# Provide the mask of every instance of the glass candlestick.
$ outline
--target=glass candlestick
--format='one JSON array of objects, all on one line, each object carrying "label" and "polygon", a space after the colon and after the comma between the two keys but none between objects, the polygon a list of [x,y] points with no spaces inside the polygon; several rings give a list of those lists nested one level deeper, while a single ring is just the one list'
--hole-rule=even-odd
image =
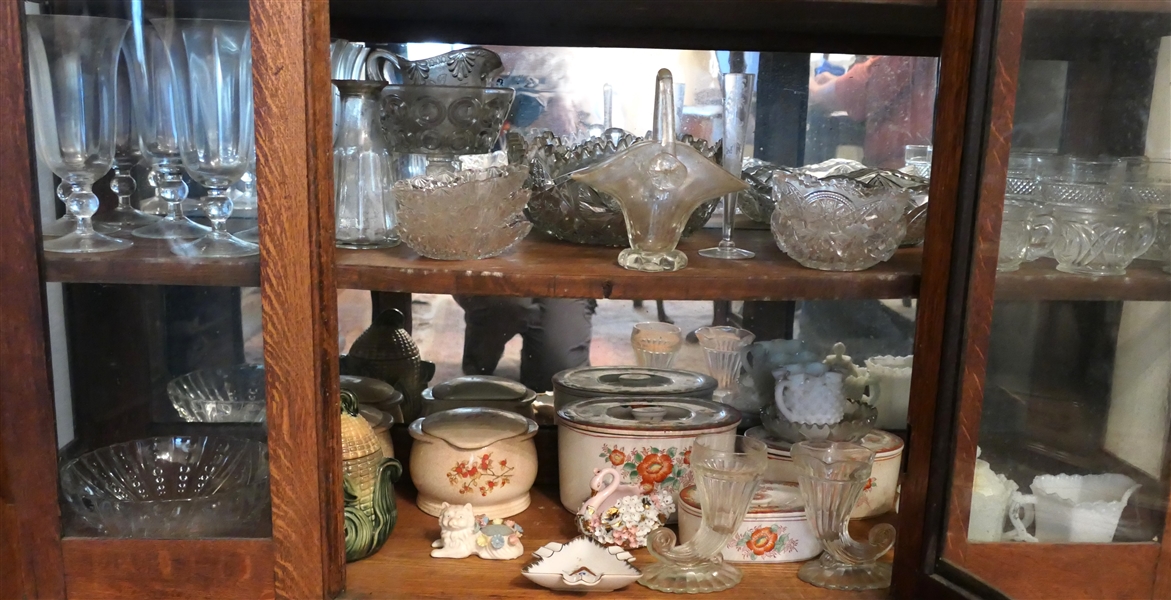
[{"label": "glass candlestick", "polygon": [[739,374],[742,362],[741,350],[754,341],[754,334],[746,330],[727,326],[700,327],[695,333],[705,354],[710,374],[716,378],[719,386],[713,397],[715,400],[728,404],[733,404],[738,390]]},{"label": "glass candlestick", "polygon": [[631,344],[634,351],[638,366],[661,368],[670,368],[682,345],[683,337],[680,327],[672,324],[657,322],[646,322],[634,325],[631,336]]},{"label": "glass candlestick", "polygon": [[807,519],[825,551],[820,558],[804,564],[797,574],[800,579],[818,587],[841,590],[863,590],[890,587],[892,568],[890,563],[878,563],[878,559],[894,546],[895,528],[887,523],[873,527],[865,543],[855,541],[848,534],[850,515],[871,474],[875,453],[867,447],[851,442],[821,441],[802,441],[792,445],[791,454],[798,473],[798,482],[805,502]]},{"label": "glass candlestick", "polygon": [[[744,148],[751,111],[754,75],[741,73],[729,73],[723,75],[724,109],[723,166],[729,173],[738,178],[741,174],[743,160]],[[737,247],[732,240],[737,203],[738,191],[723,196],[723,211],[722,238],[717,247],[700,250],[699,254],[704,257],[720,259],[749,259],[755,256],[754,252]]]},{"label": "glass candlestick", "polygon": [[723,561],[722,551],[742,522],[768,461],[766,447],[762,441],[742,436],[729,437],[719,434],[706,434],[697,437],[691,449],[691,467],[695,478],[700,504],[703,508],[700,527],[694,538],[685,544],[676,545],[676,534],[668,528],[658,528],[648,535],[648,549],[657,562],[646,566],[638,583],[657,591],[673,593],[715,592],[728,589],[739,583],[742,578],[740,569]]}]

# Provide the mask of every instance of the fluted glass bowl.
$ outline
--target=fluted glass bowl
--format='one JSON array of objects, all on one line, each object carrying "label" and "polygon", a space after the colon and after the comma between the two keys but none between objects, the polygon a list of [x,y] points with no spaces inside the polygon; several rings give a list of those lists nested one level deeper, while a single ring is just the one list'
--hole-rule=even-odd
[{"label": "fluted glass bowl", "polygon": [[100,448],[68,462],[60,470],[61,489],[67,505],[88,525],[105,536],[173,539],[233,536],[242,534],[263,535],[269,526],[269,476],[267,446],[263,443],[239,438],[204,436],[176,436],[147,438]]},{"label": "fluted glass bowl", "polygon": [[[536,136],[529,144],[527,152],[530,162],[530,178],[526,185],[532,189],[532,196],[524,212],[537,229],[564,241],[581,244],[626,247],[629,242],[623,214],[616,200],[584,183],[570,178],[569,174],[607,159],[644,139],[617,128],[611,128],[598,137],[573,145],[549,132]],[[710,218],[718,202],[717,198],[701,204],[692,214],[682,231],[684,237],[701,228]],[[719,165],[721,144],[711,146],[704,140],[685,135],[679,140],[688,144]]]},{"label": "fluted glass bowl", "polygon": [[781,250],[805,267],[833,271],[856,271],[866,269],[889,259],[902,242],[907,232],[906,214],[913,203],[908,191],[875,184],[866,184],[847,177],[830,177],[819,179],[808,175],[779,172],[774,175],[773,195],[776,206],[771,219],[773,237]]},{"label": "fluted glass bowl", "polygon": [[838,423],[825,425],[819,424],[795,423],[787,419],[772,403],[761,410],[761,423],[773,437],[792,443],[808,440],[821,440],[854,442],[859,440],[874,428],[877,418],[877,412],[875,408],[866,404],[847,399],[844,419]]},{"label": "fluted glass bowl", "polygon": [[188,422],[211,423],[258,423],[266,421],[265,382],[264,367],[260,365],[240,365],[235,367],[197,370],[174,379],[167,386],[168,396],[179,415]]},{"label": "fluted glass bowl", "polygon": [[398,206],[399,231],[402,241],[419,254],[429,258],[445,260],[466,260],[487,258],[500,255],[510,249],[528,234],[532,226],[525,218],[522,211],[530,196],[530,190],[521,188],[528,175],[528,167],[507,166],[478,170],[468,170],[397,181],[393,187]]}]

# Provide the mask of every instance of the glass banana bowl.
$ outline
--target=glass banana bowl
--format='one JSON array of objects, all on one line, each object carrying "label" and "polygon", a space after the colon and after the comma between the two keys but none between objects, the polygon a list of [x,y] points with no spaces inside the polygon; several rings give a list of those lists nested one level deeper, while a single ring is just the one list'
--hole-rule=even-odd
[{"label": "glass banana bowl", "polygon": [[227,368],[203,369],[191,372],[172,380],[167,386],[167,392],[173,406],[182,418],[188,422],[207,423],[260,423],[266,421],[265,382],[264,366],[246,364]]},{"label": "glass banana bowl", "polygon": [[266,535],[270,526],[268,457],[266,444],[241,438],[210,436],[172,436],[141,439],[100,448],[67,462],[61,469],[60,480],[63,497],[71,510],[87,525],[107,537],[126,538],[187,539],[247,535]]},{"label": "glass banana bowl", "polygon": [[428,258],[444,260],[471,260],[497,256],[509,250],[528,234],[533,225],[524,218],[523,210],[530,198],[530,190],[521,188],[528,175],[528,167],[507,166],[476,170],[467,170],[397,181],[392,188],[398,204],[399,231],[401,240],[417,253]]}]

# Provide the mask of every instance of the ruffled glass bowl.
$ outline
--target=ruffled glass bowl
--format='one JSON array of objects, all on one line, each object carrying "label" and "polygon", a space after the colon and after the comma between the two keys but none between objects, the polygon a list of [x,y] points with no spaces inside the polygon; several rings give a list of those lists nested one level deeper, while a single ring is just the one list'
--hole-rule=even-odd
[{"label": "ruffled glass bowl", "polygon": [[[618,203],[610,196],[597,191],[585,183],[571,179],[569,174],[607,159],[643,139],[618,128],[611,128],[598,137],[591,138],[579,144],[571,145],[547,131],[537,136],[528,145],[527,154],[530,164],[530,178],[526,185],[534,191],[524,212],[537,229],[564,241],[582,244],[624,247],[629,245],[625,221]],[[684,237],[701,228],[710,218],[718,202],[717,198],[701,204],[692,214],[682,231]],[[721,145],[711,146],[704,140],[685,135],[681,139],[718,164]]]},{"label": "ruffled glass bowl", "polygon": [[761,410],[761,421],[766,430],[775,438],[792,443],[808,440],[821,440],[855,442],[861,439],[874,428],[877,418],[877,412],[873,406],[847,399],[844,419],[838,423],[827,425],[799,423],[790,422],[772,403]]},{"label": "ruffled glass bowl", "polygon": [[85,523],[105,536],[173,539],[265,534],[270,525],[268,456],[266,444],[241,438],[198,436],[176,436],[147,438],[101,448],[66,463],[61,469],[61,488],[67,504]]},{"label": "ruffled glass bowl", "polygon": [[266,421],[265,382],[264,367],[260,365],[240,365],[236,367],[198,370],[179,377],[168,383],[167,391],[172,404],[181,417],[188,422],[211,423],[258,423]]},{"label": "ruffled glass bowl", "polygon": [[470,260],[497,256],[510,249],[528,234],[532,226],[525,218],[522,212],[530,197],[530,191],[521,188],[528,175],[528,167],[507,166],[478,170],[467,170],[398,181],[392,187],[398,204],[399,233],[402,241],[419,254],[429,258],[445,260]]}]

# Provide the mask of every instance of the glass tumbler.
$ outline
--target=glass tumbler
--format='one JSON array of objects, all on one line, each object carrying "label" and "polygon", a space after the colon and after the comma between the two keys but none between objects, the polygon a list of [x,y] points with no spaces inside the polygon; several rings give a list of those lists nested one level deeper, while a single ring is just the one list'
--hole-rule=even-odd
[{"label": "glass tumbler", "polygon": [[907,145],[905,148],[905,165],[902,171],[913,175],[928,178],[931,176],[932,149],[932,145]]},{"label": "glass tumbler", "polygon": [[683,343],[683,336],[680,328],[673,324],[657,322],[645,322],[634,325],[631,336],[631,343],[638,366],[660,368],[669,368],[672,364]]},{"label": "glass tumbler", "polygon": [[390,157],[380,124],[379,96],[386,82],[358,80],[333,80],[339,92],[341,105],[339,129],[334,148],[336,242],[339,247],[361,249],[394,247],[400,242],[396,227],[396,203],[390,187],[393,182]]},{"label": "glass tumbler", "polygon": [[1060,271],[1077,274],[1105,276],[1125,274],[1127,266],[1150,247],[1155,238],[1153,215],[1147,210],[1131,206],[1100,206],[1052,205],[1052,215],[1038,217],[1039,222],[1049,221],[1052,231],[1051,249]]},{"label": "glass tumbler", "polygon": [[738,388],[738,382],[742,361],[741,350],[754,341],[754,334],[746,330],[727,326],[700,327],[695,333],[704,350],[710,374],[716,378],[719,386],[714,395],[715,400],[728,404],[734,404]]}]

